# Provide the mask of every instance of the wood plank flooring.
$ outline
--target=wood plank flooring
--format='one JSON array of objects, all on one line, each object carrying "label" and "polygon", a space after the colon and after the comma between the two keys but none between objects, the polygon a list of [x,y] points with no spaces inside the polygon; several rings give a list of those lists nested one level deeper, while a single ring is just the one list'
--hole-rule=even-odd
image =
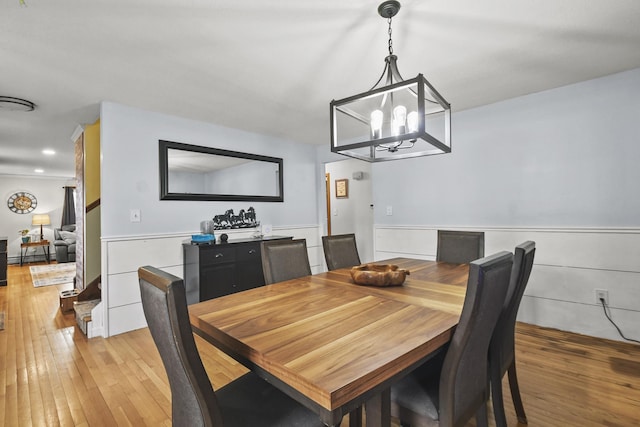
[{"label": "wood plank flooring", "polygon": [[[73,315],[60,313],[58,293],[72,285],[63,285],[33,288],[28,265],[21,267],[12,264],[8,270],[8,287],[0,287],[0,311],[5,311],[5,330],[0,331],[0,426],[170,426],[171,396],[165,372],[147,328],[105,339],[99,338],[87,339],[77,327]],[[517,337],[517,354],[520,385],[530,426],[640,426],[640,345],[603,340],[519,323]],[[220,387],[245,372],[245,368],[219,352],[196,336],[196,341],[206,368],[214,387]],[[505,380],[504,389],[509,427],[518,425],[510,400],[508,386]],[[593,322],[607,322],[604,316]]]}]

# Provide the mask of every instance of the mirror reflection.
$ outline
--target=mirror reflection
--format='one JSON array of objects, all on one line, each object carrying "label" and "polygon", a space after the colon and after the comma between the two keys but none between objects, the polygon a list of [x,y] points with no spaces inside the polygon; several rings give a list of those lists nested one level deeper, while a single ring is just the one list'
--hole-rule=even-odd
[{"label": "mirror reflection", "polygon": [[282,186],[282,159],[207,147],[197,146],[160,140],[161,200],[223,200],[246,201],[283,201]]}]

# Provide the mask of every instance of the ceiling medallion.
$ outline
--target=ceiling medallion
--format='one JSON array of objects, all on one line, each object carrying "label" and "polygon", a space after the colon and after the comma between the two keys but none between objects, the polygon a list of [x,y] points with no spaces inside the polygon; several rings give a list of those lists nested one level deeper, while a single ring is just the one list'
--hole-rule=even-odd
[{"label": "ceiling medallion", "polygon": [[20,111],[29,112],[35,110],[35,104],[32,102],[24,99],[12,97],[4,96],[0,96],[0,109],[8,110],[13,111]]},{"label": "ceiling medallion", "polygon": [[397,69],[397,57],[393,52],[391,21],[400,9],[400,2],[393,0],[382,2],[378,8],[378,14],[388,20],[388,55],[385,59],[385,66],[381,76],[372,88],[365,92],[339,100],[334,100],[330,102],[331,144],[331,151],[370,162],[376,162],[445,153],[451,152],[451,106],[421,74],[412,79],[404,80]]}]

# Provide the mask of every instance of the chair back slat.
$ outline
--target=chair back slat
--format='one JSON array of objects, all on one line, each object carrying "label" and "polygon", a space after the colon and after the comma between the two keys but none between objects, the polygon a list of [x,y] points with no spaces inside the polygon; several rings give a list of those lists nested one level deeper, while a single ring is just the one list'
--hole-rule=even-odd
[{"label": "chair back slat", "polygon": [[445,230],[438,230],[438,236],[436,260],[445,262],[465,264],[477,259],[484,257],[484,232],[461,231]]},{"label": "chair back slat", "polygon": [[527,241],[515,247],[513,270],[511,274],[509,287],[502,310],[502,312],[493,334],[490,350],[490,354],[494,361],[499,364],[501,373],[504,374],[514,357],[515,341],[515,326],[518,310],[533,267],[535,252],[535,242],[531,241]]},{"label": "chair back slat", "polygon": [[359,255],[357,249],[355,234],[343,234],[341,235],[323,236],[322,239],[324,253],[328,271],[360,265],[361,264]]},{"label": "chair back slat", "polygon": [[177,277],[151,266],[145,266],[138,269],[139,283],[143,309],[150,332],[162,359],[170,383],[172,404],[172,425],[181,426],[222,426],[222,419],[214,391],[203,365],[194,340],[189,319],[184,282]]},{"label": "chair back slat", "polygon": [[271,284],[292,279],[311,275],[311,271],[305,239],[295,239],[293,240],[283,240],[263,241],[261,244],[261,254],[265,284]]},{"label": "chair back slat", "polygon": [[502,304],[507,292],[514,256],[509,252],[504,251],[494,255],[471,262],[465,299],[459,323],[453,336],[444,361],[440,378],[440,411],[440,425],[455,426],[464,425],[488,399],[487,355],[491,337],[501,311]]}]

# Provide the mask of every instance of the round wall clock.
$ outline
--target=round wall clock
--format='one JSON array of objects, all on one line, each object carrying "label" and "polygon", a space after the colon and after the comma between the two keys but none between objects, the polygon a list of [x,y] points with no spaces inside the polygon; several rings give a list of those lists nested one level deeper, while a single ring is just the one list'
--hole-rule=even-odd
[{"label": "round wall clock", "polygon": [[7,201],[8,208],[13,212],[19,214],[24,214],[32,212],[36,208],[37,204],[37,200],[35,196],[30,193],[26,192],[16,192],[9,197]]}]

